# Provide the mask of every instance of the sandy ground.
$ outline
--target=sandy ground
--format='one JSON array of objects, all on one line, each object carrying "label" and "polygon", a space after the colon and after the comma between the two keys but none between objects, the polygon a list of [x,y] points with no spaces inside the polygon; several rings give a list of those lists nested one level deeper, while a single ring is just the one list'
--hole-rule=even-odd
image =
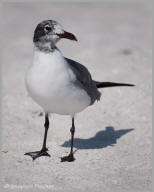
[{"label": "sandy ground", "polygon": [[[10,191],[11,188],[15,191],[29,191],[86,192],[84,191],[94,192],[126,190],[131,191],[136,190],[143,191],[151,189],[151,179],[152,175],[151,160],[151,144],[152,140],[151,119],[151,79],[152,73],[151,50],[151,10],[150,5],[138,3],[97,3],[91,4],[85,3],[79,4],[63,3],[21,4],[12,3],[14,4],[5,4],[3,8],[3,17],[4,21],[3,30],[3,66],[2,70],[3,84],[3,105],[2,124],[3,132],[1,155],[3,156],[2,181],[4,191]],[[55,114],[50,116],[50,126],[47,145],[52,158],[44,157],[40,158],[33,162],[28,156],[23,155],[27,152],[40,149],[42,144],[44,117],[39,114],[43,110],[29,98],[26,91],[24,83],[24,76],[26,71],[32,60],[32,54],[33,48],[32,37],[35,26],[44,19],[53,19],[58,21],[63,25],[65,29],[75,34],[78,39],[78,43],[66,40],[62,40],[58,45],[64,55],[78,61],[88,67],[94,79],[104,81],[127,82],[136,84],[135,88],[124,87],[118,88],[113,88],[101,90],[102,94],[101,101],[90,107],[78,115],[76,119],[75,148],[75,155],[76,161],[69,163],[60,163],[60,156],[68,154],[70,143],[70,134],[69,130],[71,125],[70,117],[64,116],[60,116]]]}]

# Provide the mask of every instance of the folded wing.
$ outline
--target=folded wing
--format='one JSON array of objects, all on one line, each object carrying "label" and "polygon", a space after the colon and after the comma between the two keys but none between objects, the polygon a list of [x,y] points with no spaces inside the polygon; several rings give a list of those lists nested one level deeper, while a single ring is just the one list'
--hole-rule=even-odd
[{"label": "folded wing", "polygon": [[91,103],[92,105],[95,101],[100,99],[101,93],[98,91],[95,81],[93,81],[90,73],[86,67],[75,61],[67,58],[65,58],[68,64],[74,73],[76,77],[76,81],[74,83],[84,89],[90,97],[91,99]]}]

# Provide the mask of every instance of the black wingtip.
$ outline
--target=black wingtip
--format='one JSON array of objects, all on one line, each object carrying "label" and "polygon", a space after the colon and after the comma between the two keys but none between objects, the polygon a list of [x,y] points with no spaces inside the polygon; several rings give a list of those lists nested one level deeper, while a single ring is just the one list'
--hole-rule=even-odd
[{"label": "black wingtip", "polygon": [[110,87],[123,86],[131,86],[132,87],[136,85],[133,84],[121,83],[107,82],[99,82],[95,81],[95,83],[98,89],[99,88],[106,88]]},{"label": "black wingtip", "polygon": [[121,84],[121,86],[132,86],[132,87],[137,85],[131,84]]}]

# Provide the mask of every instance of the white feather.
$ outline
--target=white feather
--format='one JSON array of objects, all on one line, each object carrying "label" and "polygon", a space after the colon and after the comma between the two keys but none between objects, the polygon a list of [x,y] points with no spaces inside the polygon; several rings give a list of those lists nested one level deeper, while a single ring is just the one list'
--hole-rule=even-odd
[{"label": "white feather", "polygon": [[82,89],[76,85],[74,83],[76,79],[75,75],[73,72],[68,66],[67,62],[58,49],[51,53],[47,53],[34,49],[34,56],[32,65],[29,68],[26,74],[26,85],[29,95],[43,108],[45,112],[51,113],[55,113],[65,115],[69,115],[73,116],[87,107],[90,103],[90,98],[86,92]]}]

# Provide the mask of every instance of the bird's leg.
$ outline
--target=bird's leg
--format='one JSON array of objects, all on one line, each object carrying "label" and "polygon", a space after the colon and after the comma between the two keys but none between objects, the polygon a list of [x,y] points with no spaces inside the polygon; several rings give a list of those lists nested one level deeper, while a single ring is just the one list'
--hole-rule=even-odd
[{"label": "bird's leg", "polygon": [[73,155],[73,151],[74,137],[75,129],[74,120],[74,116],[72,119],[72,126],[70,130],[71,134],[71,147],[70,154],[67,156],[61,158],[61,162],[67,161],[70,162],[74,161],[75,159]]},{"label": "bird's leg", "polygon": [[45,115],[45,125],[44,123],[45,130],[43,143],[41,151],[42,150],[43,151],[47,151],[48,149],[46,147],[47,134],[49,126],[49,120],[47,112]]},{"label": "bird's leg", "polygon": [[25,153],[25,155],[27,155],[31,156],[33,160],[34,160],[39,157],[42,156],[49,156],[50,158],[50,156],[47,152],[48,150],[46,146],[47,134],[49,126],[49,122],[48,113],[46,113],[45,116],[45,125],[44,123],[45,130],[43,142],[42,149],[39,151]]}]

